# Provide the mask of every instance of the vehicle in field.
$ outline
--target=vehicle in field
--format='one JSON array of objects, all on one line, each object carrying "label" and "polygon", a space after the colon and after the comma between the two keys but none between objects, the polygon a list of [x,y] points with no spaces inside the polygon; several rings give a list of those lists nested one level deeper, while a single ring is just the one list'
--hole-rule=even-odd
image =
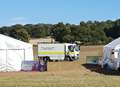
[{"label": "vehicle in field", "polygon": [[80,55],[80,48],[77,44],[65,43],[61,44],[63,43],[46,44],[40,43],[38,45],[38,57],[41,58],[46,58],[50,60],[66,60],[71,61],[79,59]]}]

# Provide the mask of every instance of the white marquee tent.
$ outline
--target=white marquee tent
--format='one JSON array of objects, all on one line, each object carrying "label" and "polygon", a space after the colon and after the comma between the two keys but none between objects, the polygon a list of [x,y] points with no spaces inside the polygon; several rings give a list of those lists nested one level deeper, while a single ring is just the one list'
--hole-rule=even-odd
[{"label": "white marquee tent", "polygon": [[33,51],[32,46],[31,44],[20,41],[7,36],[0,34],[0,71],[6,71],[4,72],[9,71],[20,71],[21,69],[21,67],[22,61],[27,60],[33,60]]},{"label": "white marquee tent", "polygon": [[120,38],[118,38],[114,40],[108,44],[104,46],[104,53],[103,51],[104,54],[103,56],[105,60],[105,58],[110,58],[111,56],[111,52],[114,51],[114,57],[117,58],[120,56],[118,54],[120,50]]}]

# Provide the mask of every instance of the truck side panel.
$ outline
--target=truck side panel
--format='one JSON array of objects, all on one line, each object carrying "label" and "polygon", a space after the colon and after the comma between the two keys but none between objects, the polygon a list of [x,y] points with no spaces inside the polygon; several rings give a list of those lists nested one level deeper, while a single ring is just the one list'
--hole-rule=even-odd
[{"label": "truck side panel", "polygon": [[65,49],[64,44],[38,44],[38,56],[41,57],[47,56],[48,57],[52,60],[64,60],[65,56]]}]

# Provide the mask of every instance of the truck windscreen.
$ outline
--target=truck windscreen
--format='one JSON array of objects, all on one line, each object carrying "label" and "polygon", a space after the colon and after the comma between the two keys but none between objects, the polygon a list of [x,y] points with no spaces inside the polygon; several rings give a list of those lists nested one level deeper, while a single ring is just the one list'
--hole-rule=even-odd
[{"label": "truck windscreen", "polygon": [[75,49],[76,51],[80,51],[80,47],[79,46],[75,46]]},{"label": "truck windscreen", "polygon": [[70,52],[74,52],[74,50],[75,46],[71,45],[69,45],[68,48]]}]

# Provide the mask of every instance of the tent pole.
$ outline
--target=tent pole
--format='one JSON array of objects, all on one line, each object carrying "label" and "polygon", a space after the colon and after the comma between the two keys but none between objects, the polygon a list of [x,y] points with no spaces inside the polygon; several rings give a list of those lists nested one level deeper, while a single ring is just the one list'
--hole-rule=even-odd
[{"label": "tent pole", "polygon": [[7,48],[6,50],[6,73],[7,71]]},{"label": "tent pole", "polygon": [[25,59],[25,49],[23,49],[24,51],[24,61]]}]

